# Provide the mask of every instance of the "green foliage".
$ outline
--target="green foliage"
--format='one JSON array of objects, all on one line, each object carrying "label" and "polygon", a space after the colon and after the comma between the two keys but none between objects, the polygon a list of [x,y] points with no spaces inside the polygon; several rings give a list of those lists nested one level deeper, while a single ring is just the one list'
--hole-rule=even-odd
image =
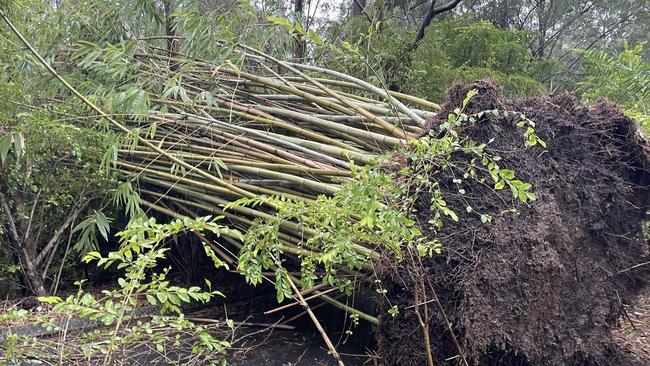
[{"label": "green foliage", "polygon": [[[349,293],[351,284],[350,280],[337,276],[340,270],[360,270],[365,267],[374,249],[388,249],[399,255],[402,245],[418,241],[421,234],[415,226],[415,222],[402,213],[385,205],[385,196],[395,196],[398,190],[391,177],[380,170],[377,166],[360,168],[352,166],[354,180],[346,184],[331,197],[322,195],[313,203],[268,197],[259,198],[265,202],[272,202],[278,209],[278,214],[269,220],[258,220],[244,235],[244,246],[240,253],[239,269],[250,283],[255,284],[261,283],[263,270],[275,268],[279,302],[291,295],[291,288],[287,285],[283,265],[278,258],[288,249],[281,238],[281,229],[286,222],[293,220],[300,222],[298,230],[307,231],[311,234],[299,247],[297,254],[301,260],[302,275],[300,284],[305,288],[310,288],[318,278],[317,269],[323,269],[322,281]],[[232,205],[250,205],[255,201],[243,199]]]},{"label": "green foliage", "polygon": [[102,197],[116,182],[115,177],[98,169],[101,157],[106,147],[104,135],[92,129],[83,129],[58,120],[49,110],[28,114],[24,113],[17,115],[13,123],[0,126],[0,175],[0,188],[12,199],[19,187],[24,187],[33,195],[38,194],[43,204],[38,206],[36,222],[44,224],[46,228],[53,229],[59,220],[64,219],[60,214],[70,209],[77,203],[90,199]]},{"label": "green foliage", "polygon": [[[495,110],[488,110],[469,115],[464,112],[468,103],[478,91],[472,90],[465,99],[461,108],[457,108],[448,117],[447,121],[441,124],[438,131],[432,129],[429,134],[418,139],[409,141],[409,145],[402,153],[410,163],[399,171],[400,179],[400,186],[404,187],[401,197],[404,212],[411,212],[416,201],[425,191],[431,198],[430,203],[431,217],[428,222],[433,233],[443,229],[445,217],[459,222],[459,214],[447,205],[441,183],[437,177],[447,172],[453,177],[453,182],[458,188],[456,194],[463,196],[467,193],[462,187],[465,180],[478,180],[480,184],[486,184],[487,180],[492,180],[495,192],[508,186],[514,199],[525,203],[536,199],[531,184],[516,179],[514,171],[499,167],[501,157],[491,151],[490,144],[496,140],[492,139],[484,143],[479,143],[468,137],[460,137],[458,131],[464,127],[477,123],[485,116],[498,117],[507,117],[512,114],[519,116],[518,127],[524,129],[524,147],[532,147],[538,145],[545,147],[545,142],[537,137],[534,128],[535,124],[520,113]],[[490,213],[483,213],[468,205],[464,211],[468,214],[479,215],[482,222],[487,223],[491,221]],[[460,166],[454,159],[459,153],[469,157],[469,167]],[[417,248],[420,254],[429,252],[421,248]]]},{"label": "green foliage", "polygon": [[[103,256],[98,252],[90,252],[83,258],[84,262],[96,261],[98,266],[105,268],[114,267],[124,273],[117,281],[119,287],[113,290],[103,290],[100,298],[81,289],[81,282],[78,293],[63,300],[56,297],[38,298],[43,302],[54,304],[53,311],[70,316],[79,316],[98,321],[111,328],[95,336],[108,341],[102,342],[91,342],[82,346],[84,353],[96,353],[110,359],[110,354],[121,347],[127,347],[135,342],[147,342],[164,357],[168,347],[174,347],[179,333],[192,339],[192,356],[214,365],[229,346],[227,341],[215,339],[204,327],[196,325],[183,317],[183,306],[194,302],[207,303],[216,296],[224,296],[220,291],[211,290],[211,283],[206,280],[206,291],[195,285],[189,288],[172,285],[167,278],[168,268],[157,273],[160,261],[165,259],[169,248],[164,246],[165,242],[184,232],[209,232],[218,236],[224,233],[233,234],[233,231],[217,223],[220,218],[201,217],[196,219],[187,218],[163,224],[156,223],[155,219],[138,218],[130,222],[126,229],[117,234],[121,243],[120,249]],[[154,308],[153,317],[130,322],[137,319],[137,312],[148,306]]]},{"label": "green foliage", "polygon": [[73,233],[80,232],[77,242],[73,248],[80,253],[85,253],[99,250],[98,232],[105,241],[109,240],[110,223],[112,220],[106,217],[103,212],[95,210],[82,221],[73,229]]},{"label": "green foliage", "polygon": [[[138,203],[133,191],[115,190],[118,183],[116,172],[106,169],[116,161],[120,138],[112,132],[94,128],[69,118],[66,105],[51,105],[29,108],[29,112],[21,112],[33,101],[17,85],[2,77],[0,81],[7,88],[0,88],[0,180],[0,190],[8,208],[0,209],[0,243],[5,244],[12,256],[7,255],[8,262],[1,265],[11,267],[18,258],[22,258],[19,269],[24,275],[28,269],[23,267],[27,257],[35,263],[34,276],[28,280],[33,288],[34,277],[51,278],[52,272],[60,268],[59,263],[74,275],[74,267],[68,267],[75,261],[66,260],[66,256],[57,248],[67,239],[77,239],[73,248],[81,254],[91,250],[97,250],[100,242],[107,242],[110,238],[110,209],[124,204],[128,214],[135,214]],[[17,283],[16,272],[2,271],[8,283]],[[114,192],[118,195],[111,206],[111,199]]]},{"label": "green foliage", "polygon": [[[108,291],[105,295],[117,300],[125,306],[136,306],[138,300],[130,295],[136,293],[145,298],[150,305],[161,305],[161,313],[171,312],[176,313],[181,313],[181,304],[196,301],[206,302],[214,295],[222,295],[217,292],[203,293],[196,287],[185,289],[175,286],[170,286],[166,279],[167,269],[159,274],[146,272],[156,268],[159,261],[166,258],[166,253],[170,248],[162,246],[168,240],[174,236],[187,231],[206,231],[219,236],[222,232],[231,230],[216,223],[219,218],[202,217],[195,219],[186,218],[182,220],[176,220],[166,224],[158,224],[154,218],[137,218],[130,222],[126,229],[116,234],[120,239],[121,245],[119,251],[111,252],[105,257],[98,252],[90,252],[84,257],[83,262],[97,261],[97,266],[105,268],[112,266],[125,271],[125,276],[117,281],[121,288],[112,292]],[[108,314],[117,315],[110,312],[102,316],[108,326],[118,320]],[[133,307],[126,310],[132,311]],[[82,316],[88,315],[83,312]]]},{"label": "green foliage", "polygon": [[517,96],[536,94],[541,91],[541,84],[529,75],[529,69],[532,57],[525,43],[526,34],[512,30],[500,29],[484,21],[475,21],[468,17],[436,22],[428,28],[425,36],[411,56],[411,63],[407,69],[400,70],[400,84],[405,92],[437,101],[442,100],[445,90],[457,81],[467,82],[488,77],[493,79],[503,88],[506,95]]},{"label": "green foliage", "polygon": [[[424,39],[419,42],[415,51],[407,47],[412,41],[412,32],[405,31],[401,24],[388,21],[369,24],[356,18],[346,23],[334,24],[322,35],[313,30],[304,30],[296,25],[276,17],[270,18],[274,23],[282,26],[312,42],[317,46],[314,57],[328,66],[372,82],[378,86],[396,88],[404,92],[434,101],[442,100],[445,90],[458,81],[466,82],[489,77],[498,82],[509,97],[536,94],[542,90],[540,82],[536,80],[534,75],[541,77],[550,70],[539,61],[534,61],[527,45],[529,34],[525,32],[498,28],[485,21],[479,21],[469,15],[459,18],[435,22],[428,28]],[[343,32],[349,39],[332,43],[331,38]]]},{"label": "green foliage", "polygon": [[443,48],[453,67],[467,66],[487,68],[504,73],[520,74],[526,72],[526,68],[531,55],[524,43],[525,35],[520,32],[500,29],[485,21],[473,21],[468,16],[438,23],[427,31],[425,47],[440,44]]},{"label": "green foliage", "polygon": [[[382,22],[376,22],[370,25],[358,19],[353,19],[345,23],[336,23],[331,25],[322,36],[314,30],[302,31],[296,30],[289,24],[279,21],[275,22],[299,33],[303,38],[312,42],[316,45],[314,58],[325,64],[327,67],[350,74],[368,81],[379,87],[385,87],[393,81],[392,66],[396,59],[403,50],[405,34],[394,27],[387,26]],[[339,42],[333,42],[332,38],[339,34],[347,35],[348,39],[343,39]]]},{"label": "green foliage", "polygon": [[637,120],[646,130],[650,132],[650,60],[643,56],[647,43],[641,43],[633,47],[625,46],[624,50],[616,56],[600,51],[590,51],[582,52],[583,56],[582,64],[586,75],[586,80],[580,83],[583,98],[592,103],[599,98],[604,98],[620,104],[629,116]]}]

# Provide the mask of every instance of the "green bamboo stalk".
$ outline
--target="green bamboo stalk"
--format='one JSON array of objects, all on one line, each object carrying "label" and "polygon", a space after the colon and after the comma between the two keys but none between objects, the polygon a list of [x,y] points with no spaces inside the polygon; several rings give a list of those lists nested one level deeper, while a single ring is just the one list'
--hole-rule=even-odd
[{"label": "green bamboo stalk", "polygon": [[315,201],[314,199],[310,198],[303,194],[299,195],[275,189],[271,189],[245,183],[244,184],[241,180],[235,183],[238,186],[256,193],[269,196],[273,196],[275,195],[279,196],[283,196],[296,201],[302,201],[306,203],[314,203]]},{"label": "green bamboo stalk", "polygon": [[[392,96],[398,99],[415,104],[428,109],[436,111],[440,111],[441,107],[436,103],[431,102],[427,100],[410,95],[394,91],[388,90],[386,92]],[[337,80],[322,78],[314,78],[324,84],[333,85],[342,87],[359,90],[368,90],[359,85],[356,83],[348,82]],[[287,77],[288,80],[294,80],[300,78],[294,77]]]},{"label": "green bamboo stalk", "polygon": [[266,139],[278,144],[295,150],[311,156],[344,168],[349,169],[350,167],[349,163],[340,160],[313,150],[308,149],[296,144],[271,136],[260,131],[242,127],[231,124],[229,125],[213,118],[213,117],[206,113],[205,116],[197,116],[189,114],[184,114],[190,122],[194,122],[205,125],[218,125],[221,127],[229,128],[258,137]]},{"label": "green bamboo stalk", "polygon": [[[231,139],[222,144],[208,139],[200,139],[196,137],[189,136],[185,136],[185,138],[193,143],[191,144],[177,145],[178,147],[192,149],[200,151],[204,151],[211,154],[215,154],[216,151],[225,152],[231,150],[241,156],[247,156],[250,158],[255,158],[261,161],[266,161],[274,163],[293,165],[304,167],[306,165],[297,165],[297,163],[277,156],[269,153],[248,144],[248,149],[243,148],[239,145],[247,146],[237,141]],[[169,142],[152,140],[154,142],[158,145],[166,145],[170,144]],[[214,147],[214,148],[207,147],[203,145],[208,145]]]},{"label": "green bamboo stalk", "polygon": [[[211,214],[215,214],[219,216],[223,216],[229,220],[239,222],[245,225],[240,228],[244,229],[254,224],[253,221],[241,216],[224,211],[216,206],[206,203],[202,203],[198,201],[189,201],[157,192],[143,189],[139,191],[159,198],[160,199],[168,200],[174,202],[177,206],[188,205],[197,208]],[[301,243],[301,239],[296,238],[280,231],[279,235],[279,239],[286,243],[293,248],[295,248]]]},{"label": "green bamboo stalk", "polygon": [[384,98],[391,100],[392,102],[400,111],[408,116],[420,126],[424,126],[425,120],[416,114],[397,99],[391,95],[385,90],[377,87],[367,82],[339,72],[314,66],[297,64],[298,63],[287,62],[293,67],[306,70],[314,71],[333,76],[338,78],[358,85],[364,89],[372,92]]},{"label": "green bamboo stalk", "polygon": [[[281,243],[280,244],[280,249],[284,252],[296,255],[297,256],[311,256],[316,257],[320,254],[305,249]],[[155,204],[150,202],[146,200],[141,200],[141,203],[145,206],[174,218],[183,218],[186,216],[178,214],[174,211]],[[233,239],[239,239],[239,237],[228,232],[223,232],[220,234]]]},{"label": "green bamboo stalk", "polygon": [[346,135],[350,135],[358,138],[367,139],[391,146],[400,146],[404,141],[402,132],[402,138],[397,138],[378,133],[371,132],[358,129],[337,123],[333,123],[329,121],[300,113],[284,109],[269,107],[261,107],[276,114],[309,123],[325,129],[329,129],[342,132]]},{"label": "green bamboo stalk", "polygon": [[[184,152],[174,152],[174,156],[183,158],[184,160],[198,162],[205,164],[218,160],[230,170],[235,171],[238,169],[230,167],[245,166],[272,170],[272,171],[297,173],[303,176],[343,177],[351,177],[351,172],[346,170],[306,168],[298,166],[286,164],[281,164],[267,163],[222,157],[215,155],[209,156]],[[121,149],[117,152],[126,156],[149,157],[154,157],[158,156],[155,152],[139,150],[127,150]]]},{"label": "green bamboo stalk", "polygon": [[[368,164],[377,159],[379,155],[367,153],[362,154],[331,147],[331,146],[311,141],[296,138],[289,136],[282,136],[282,138],[302,146],[327,154],[348,160],[352,160],[363,165]],[[271,135],[278,137],[280,136],[275,133],[267,132]],[[374,148],[378,150],[378,147]]]},{"label": "green bamboo stalk", "polygon": [[237,140],[248,145],[266,152],[276,156],[284,158],[310,167],[318,168],[321,166],[313,161],[296,155],[292,153],[261,142],[241,135],[236,135],[222,130],[216,129],[211,127],[211,123],[205,123],[208,122],[212,122],[212,119],[206,119],[209,121],[202,121],[198,122],[202,129],[215,135],[224,137],[233,141]]},{"label": "green bamboo stalk", "polygon": [[214,192],[219,194],[226,195],[232,195],[232,192],[219,186],[190,179],[185,177],[181,177],[170,173],[137,165],[128,163],[124,161],[118,161],[116,165],[126,168],[127,172],[130,169],[144,173],[151,174],[162,178],[166,178],[172,181],[185,183],[189,185],[197,187]]},{"label": "green bamboo stalk", "polygon": [[[259,55],[275,63],[280,66],[284,67],[300,76],[305,80],[313,84],[330,96],[340,101],[344,105],[370,120],[390,132],[395,136],[399,138],[405,138],[403,131],[395,126],[383,120],[377,116],[369,112],[364,108],[349,102],[349,101],[324,85],[303,73],[292,65],[292,64],[281,61],[273,57],[258,50],[242,45],[239,46],[249,51]],[[393,100],[397,102],[401,104],[398,100]]]},{"label": "green bamboo stalk", "polygon": [[[355,148],[341,141],[333,139],[289,123],[266,113],[259,109],[240,105],[229,101],[223,100],[226,98],[216,98],[217,101],[221,100],[223,105],[231,108],[228,113],[254,122],[256,121],[265,123],[269,125],[281,128],[296,134],[310,139],[350,150],[356,150]],[[188,106],[193,107],[186,103],[177,101],[159,99],[155,98],[151,100],[158,103],[168,104]],[[198,103],[194,107],[198,106],[206,110],[220,112],[218,108],[211,107],[205,104]]]}]

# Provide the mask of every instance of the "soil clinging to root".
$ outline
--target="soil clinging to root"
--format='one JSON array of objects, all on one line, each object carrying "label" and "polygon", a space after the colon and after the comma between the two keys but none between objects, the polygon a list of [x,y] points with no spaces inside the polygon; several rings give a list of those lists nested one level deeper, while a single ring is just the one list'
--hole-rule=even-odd
[{"label": "soil clinging to root", "polygon": [[[463,215],[459,222],[448,222],[435,237],[442,239],[443,254],[424,261],[424,273],[420,273],[437,293],[470,364],[487,365],[607,365],[646,364],[650,362],[617,348],[611,333],[622,318],[624,303],[629,303],[646,283],[650,265],[627,269],[647,260],[647,243],[641,232],[641,225],[646,216],[650,170],[650,148],[635,122],[626,117],[614,104],[602,101],[590,108],[581,107],[574,96],[565,94],[541,98],[506,100],[492,82],[484,80],[466,86],[458,85],[450,89],[442,112],[428,124],[435,130],[451,111],[460,106],[469,89],[478,89],[479,93],[468,105],[467,114],[494,109],[523,112],[535,122],[538,136],[547,142],[547,148],[524,148],[521,128],[516,127],[519,118],[511,114],[506,118],[486,117],[460,132],[480,143],[495,138],[490,147],[502,157],[501,166],[515,171],[519,179],[531,183],[538,200],[530,204],[516,203],[508,189],[495,192],[489,186],[466,180],[458,187],[451,174],[443,173],[435,177],[440,183],[449,206]],[[388,294],[382,305],[378,335],[378,349],[385,365],[427,365],[422,331],[412,307],[414,296],[407,269],[387,259],[377,274]],[[430,304],[430,339],[436,364],[463,364],[436,307]],[[428,193],[417,198],[418,218],[424,227],[431,214]],[[492,214],[493,223],[483,224],[478,216],[464,213],[469,204],[475,212]],[[394,303],[400,306],[400,314],[393,318],[386,311]],[[469,161],[470,157],[459,154],[454,158],[460,163]],[[506,207],[515,207],[519,213],[501,212]],[[396,159],[396,164],[409,164],[408,159]],[[465,195],[454,194],[464,188]]]}]

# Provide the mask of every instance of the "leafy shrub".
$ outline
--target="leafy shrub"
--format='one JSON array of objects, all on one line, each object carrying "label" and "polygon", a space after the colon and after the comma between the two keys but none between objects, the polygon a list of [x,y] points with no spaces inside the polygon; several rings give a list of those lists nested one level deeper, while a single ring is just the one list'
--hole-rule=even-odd
[{"label": "leafy shrub", "polygon": [[[12,351],[0,355],[0,362],[18,363],[28,357],[50,363],[55,360],[57,364],[66,364],[82,359],[88,364],[114,364],[118,357],[128,364],[131,358],[143,357],[137,347],[143,347],[153,359],[158,358],[165,364],[225,364],[223,356],[230,343],[216,338],[205,326],[197,325],[184,317],[183,307],[193,303],[206,303],[215,297],[225,295],[212,289],[210,282],[206,279],[206,290],[198,286],[184,287],[172,285],[167,276],[169,268],[160,268],[160,262],[166,259],[169,248],[164,245],[176,235],[188,232],[209,232],[217,236],[222,235],[240,236],[238,232],[217,224],[220,218],[202,217],[195,219],[186,218],[163,224],[157,223],[155,219],[141,216],[131,221],[126,229],[116,234],[121,244],[119,250],[111,252],[104,256],[98,252],[90,252],[84,258],[85,262],[96,261],[98,266],[103,268],[114,267],[123,273],[117,280],[117,289],[104,289],[100,295],[85,291],[80,287],[78,292],[63,299],[54,296],[39,297],[39,301],[54,305],[51,313],[42,313],[43,325],[51,331],[62,336],[64,340],[57,347],[59,352],[53,353],[46,347],[47,340],[17,334],[5,340],[4,346]],[[87,330],[78,338],[66,341],[69,321],[74,317],[86,318],[104,326],[92,331]],[[204,244],[205,253],[214,260],[217,267],[224,266],[208,246]],[[228,332],[235,326],[228,318],[220,327]],[[24,317],[28,314],[10,312],[3,317]],[[39,320],[39,313],[29,314]],[[52,321],[62,318],[68,321]]]},{"label": "leafy shrub", "polygon": [[650,131],[650,60],[644,58],[645,42],[632,47],[625,46],[624,50],[619,55],[613,55],[600,51],[584,51],[582,63],[586,76],[586,80],[580,83],[580,89],[583,93],[582,97],[591,102],[600,98],[604,98],[620,104],[629,116],[637,120],[645,130]]},{"label": "leafy shrub", "polygon": [[52,110],[44,109],[33,113],[19,113],[0,118],[0,200],[0,244],[6,245],[12,253],[13,261],[20,262],[20,270],[30,289],[40,295],[46,293],[45,279],[54,277],[57,262],[64,262],[68,251],[58,250],[66,241],[69,232],[80,217],[102,206],[117,181],[114,174],[100,168],[100,162],[108,145],[107,134],[90,129],[77,127],[60,120]]}]

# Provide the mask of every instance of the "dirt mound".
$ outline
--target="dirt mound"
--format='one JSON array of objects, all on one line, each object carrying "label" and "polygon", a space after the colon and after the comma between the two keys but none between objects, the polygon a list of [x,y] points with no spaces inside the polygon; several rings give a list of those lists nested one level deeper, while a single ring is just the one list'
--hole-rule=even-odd
[{"label": "dirt mound", "polygon": [[[503,158],[500,165],[516,172],[519,179],[531,183],[538,200],[530,204],[515,203],[508,189],[495,192],[489,186],[468,180],[457,186],[449,172],[437,176],[449,205],[460,213],[469,205],[477,212],[492,214],[493,223],[483,224],[477,215],[464,214],[459,223],[449,221],[437,238],[442,238],[444,253],[424,262],[424,276],[438,295],[470,364],[489,365],[596,365],[648,364],[615,347],[611,333],[622,315],[623,308],[647,282],[650,265],[625,270],[647,260],[647,243],[641,234],[641,223],[646,217],[650,171],[650,148],[636,125],[611,103],[601,102],[590,108],[578,107],[576,98],[569,94],[511,101],[504,99],[496,86],[489,81],[481,81],[467,86],[456,86],[449,91],[444,110],[429,125],[433,129],[446,119],[449,112],[460,106],[469,89],[479,89],[479,94],[469,103],[467,113],[494,109],[523,112],[535,122],[538,136],[547,142],[547,149],[523,147],[522,129],[516,127],[519,117],[496,118],[490,114],[461,132],[479,142],[495,139],[489,146]],[[426,365],[422,331],[412,307],[414,296],[405,268],[385,264],[377,274],[388,291],[387,300],[400,306],[400,314],[394,318],[386,313],[390,303],[383,301],[378,334],[378,347],[385,365]],[[431,305],[430,339],[436,364],[462,364],[436,307]],[[418,196],[418,219],[425,224],[431,215],[429,194]],[[471,158],[459,153],[453,158],[460,166]],[[518,213],[502,212],[505,207],[515,207]],[[460,187],[465,195],[456,194]]]}]

